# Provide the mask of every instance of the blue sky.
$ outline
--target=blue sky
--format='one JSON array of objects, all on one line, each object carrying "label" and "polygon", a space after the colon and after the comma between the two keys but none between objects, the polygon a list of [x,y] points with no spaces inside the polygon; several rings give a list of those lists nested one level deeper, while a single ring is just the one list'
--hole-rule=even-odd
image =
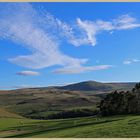
[{"label": "blue sky", "polygon": [[0,3],[0,89],[8,89],[24,87],[28,87],[58,85],[63,85],[71,83],[89,80],[92,80],[104,82],[122,82],[139,81],[140,57],[139,53],[140,51],[140,38],[139,40],[140,32],[140,3],[88,3],[44,3]]}]

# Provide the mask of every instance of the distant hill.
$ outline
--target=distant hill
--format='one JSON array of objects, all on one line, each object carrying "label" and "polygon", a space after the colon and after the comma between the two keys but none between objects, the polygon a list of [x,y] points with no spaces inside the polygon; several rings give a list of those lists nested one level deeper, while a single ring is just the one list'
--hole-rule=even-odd
[{"label": "distant hill", "polygon": [[[33,118],[45,118],[50,115],[64,111],[66,111],[78,109],[88,109],[95,110],[97,105],[104,96],[111,91],[116,90],[130,90],[134,87],[135,83],[102,83],[94,81],[85,81],[87,82],[82,82],[59,87],[58,86],[50,87],[33,88],[29,88],[5,91],[0,91],[0,113],[7,116],[8,112],[14,113],[8,116],[13,115],[12,116],[16,114],[26,117]],[[2,109],[4,108],[5,110]]]},{"label": "distant hill", "polygon": [[[32,118],[37,118],[35,119],[42,118],[47,118],[47,116],[64,111],[76,109],[83,109],[83,108],[95,110],[93,109],[95,108],[97,103],[99,102],[101,98],[92,94],[89,95],[81,92],[75,91],[70,91],[55,89],[33,88],[35,89],[22,89],[7,91],[1,91],[0,94],[0,111],[2,107],[3,108],[4,108],[10,112],[13,112],[14,114],[18,114],[25,117]],[[8,113],[6,112],[1,113],[4,115]]]},{"label": "distant hill", "polygon": [[68,85],[59,87],[55,87],[55,88],[60,89],[74,91],[87,91],[102,92],[109,92],[115,90],[131,90],[134,86],[136,83],[129,82],[127,83],[104,83],[93,81],[84,81],[86,82],[82,82]]}]

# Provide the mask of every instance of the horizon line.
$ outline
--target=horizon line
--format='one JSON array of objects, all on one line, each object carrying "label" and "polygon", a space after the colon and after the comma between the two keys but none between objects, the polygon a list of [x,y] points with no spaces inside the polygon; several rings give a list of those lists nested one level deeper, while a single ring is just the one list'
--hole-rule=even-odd
[{"label": "horizon line", "polygon": [[0,91],[7,91],[12,90],[25,89],[40,88],[45,88],[52,87],[61,86],[59,87],[64,86],[65,86],[69,85],[74,84],[85,82],[91,82],[106,83],[139,83],[140,81],[100,81],[96,80],[98,81],[94,80],[83,80],[85,81],[80,81],[67,83],[63,84],[65,83],[61,84],[52,84],[44,86],[42,85],[43,86],[39,85],[37,85],[31,86],[33,85],[26,86],[22,85],[14,86],[0,86]]}]

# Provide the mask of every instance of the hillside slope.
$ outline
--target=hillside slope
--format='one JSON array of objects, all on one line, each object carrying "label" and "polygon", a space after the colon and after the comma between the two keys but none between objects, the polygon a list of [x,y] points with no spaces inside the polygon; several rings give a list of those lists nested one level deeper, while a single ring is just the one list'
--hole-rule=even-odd
[{"label": "hillside slope", "polygon": [[88,109],[95,110],[97,105],[104,96],[108,93],[113,90],[127,90],[131,89],[134,85],[134,83],[101,83],[93,81],[85,81],[87,82],[83,82],[69,85],[61,87],[53,87],[37,88],[21,89],[6,91],[0,91],[0,108],[4,108],[15,114],[17,114],[21,115],[25,117],[34,118],[47,118],[47,116],[58,113],[64,111],[79,109]]},{"label": "hillside slope", "polygon": [[86,82],[82,82],[68,85],[59,87],[55,87],[55,88],[60,89],[74,91],[86,91],[101,92],[109,92],[115,90],[130,90],[134,87],[135,83],[129,82],[131,83],[104,83],[93,81],[84,81]]},{"label": "hillside slope", "polygon": [[0,108],[0,118],[24,118],[22,117],[21,116],[14,113],[10,112],[3,108]]},{"label": "hillside slope", "polygon": [[21,115],[25,117],[36,118],[45,118],[49,115],[63,111],[68,110],[84,108],[89,108],[94,109],[96,105],[100,100],[100,97],[96,96],[93,94],[92,94],[89,96],[86,94],[79,92],[73,91],[69,91],[54,89],[19,89],[17,90],[1,92],[0,95],[0,107],[5,108],[11,112],[14,112]]}]

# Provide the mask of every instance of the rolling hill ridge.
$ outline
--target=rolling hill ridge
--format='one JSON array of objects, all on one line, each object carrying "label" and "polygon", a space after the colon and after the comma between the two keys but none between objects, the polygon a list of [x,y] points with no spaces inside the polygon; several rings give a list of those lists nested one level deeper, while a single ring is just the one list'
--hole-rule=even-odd
[{"label": "rolling hill ridge", "polygon": [[59,87],[55,87],[53,88],[65,90],[76,91],[87,91],[102,92],[109,92],[115,90],[131,90],[134,86],[136,84],[135,82],[117,83],[105,83],[93,81],[86,81],[82,82],[71,84],[64,86]]},{"label": "rolling hill ridge", "polygon": [[82,82],[59,87],[57,86],[51,87],[31,88],[20,89],[14,90],[4,91],[0,91],[0,108],[2,108],[12,113],[23,116],[23,117],[36,118],[46,118],[50,115],[63,112],[64,111],[70,111],[82,109],[95,110],[97,105],[104,96],[112,91],[117,90],[130,90],[134,87],[135,83],[102,83],[94,81],[84,81],[86,82]]}]

